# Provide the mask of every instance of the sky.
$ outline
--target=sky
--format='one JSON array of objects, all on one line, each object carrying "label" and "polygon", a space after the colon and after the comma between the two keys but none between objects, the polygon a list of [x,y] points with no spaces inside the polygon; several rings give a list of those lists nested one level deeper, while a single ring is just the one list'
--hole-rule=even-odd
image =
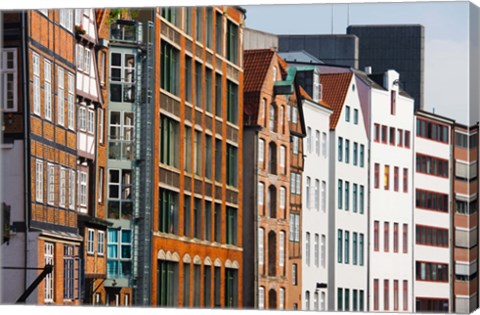
[{"label": "sky", "polygon": [[424,66],[424,109],[431,112],[434,108],[436,114],[452,118],[461,123],[467,123],[468,117],[468,102],[469,44],[468,40],[469,32],[469,2],[418,2],[329,4],[325,3],[290,5],[257,5],[243,6],[247,11],[246,27],[277,34],[345,34],[348,25],[361,24],[421,24],[425,27]]}]

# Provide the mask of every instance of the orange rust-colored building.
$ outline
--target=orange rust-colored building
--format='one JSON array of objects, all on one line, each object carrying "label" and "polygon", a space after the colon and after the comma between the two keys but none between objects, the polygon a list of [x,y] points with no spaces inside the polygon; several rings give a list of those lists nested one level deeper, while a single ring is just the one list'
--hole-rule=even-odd
[{"label": "orange rust-colored building", "polygon": [[2,175],[3,209],[9,209],[10,219],[5,225],[9,227],[8,242],[2,244],[2,266],[28,269],[9,269],[2,272],[2,303],[14,303],[41,272],[46,264],[53,264],[53,272],[47,275],[25,302],[36,304],[54,304],[71,305],[78,304],[81,297],[80,267],[79,252],[82,239],[78,232],[77,217],[78,200],[77,195],[77,125],[75,107],[75,32],[73,22],[73,10],[31,10],[3,13],[2,73],[8,73],[5,84],[6,90],[2,103],[4,136],[2,146],[2,166],[5,171]]},{"label": "orange rust-colored building", "polygon": [[478,186],[478,124],[474,126],[468,127],[457,123],[454,125],[453,152],[455,164],[453,170],[453,207],[456,211],[452,211],[453,221],[453,230],[451,234],[453,239],[452,254],[453,292],[452,307],[452,311],[459,313],[468,313],[474,311],[478,306],[478,291],[479,287],[478,276]]},{"label": "orange rust-colored building", "polygon": [[243,226],[245,255],[243,260],[244,276],[244,304],[245,308],[295,309],[300,307],[301,291],[301,181],[303,166],[303,149],[302,140],[305,135],[299,88],[294,79],[294,74],[288,73],[286,64],[273,49],[244,50],[245,87],[244,92],[244,161],[251,161],[244,164],[244,215]]}]

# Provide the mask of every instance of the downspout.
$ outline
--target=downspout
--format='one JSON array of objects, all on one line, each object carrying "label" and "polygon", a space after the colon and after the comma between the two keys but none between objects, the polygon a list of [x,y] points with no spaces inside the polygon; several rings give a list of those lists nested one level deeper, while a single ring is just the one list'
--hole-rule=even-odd
[{"label": "downspout", "polygon": [[[30,94],[28,85],[29,75],[28,71],[29,65],[27,55],[28,54],[26,41],[27,33],[26,21],[27,15],[27,11],[22,11],[22,57],[23,65],[22,69],[24,95],[23,100],[24,136],[24,203],[24,221],[25,229],[24,252],[24,267],[27,267],[28,260],[27,256],[28,250],[28,231],[30,223],[31,198],[30,189],[30,169],[31,165],[30,160],[30,122],[29,117],[30,111],[29,104]],[[27,271],[25,268],[24,273],[23,290],[27,290]]]}]

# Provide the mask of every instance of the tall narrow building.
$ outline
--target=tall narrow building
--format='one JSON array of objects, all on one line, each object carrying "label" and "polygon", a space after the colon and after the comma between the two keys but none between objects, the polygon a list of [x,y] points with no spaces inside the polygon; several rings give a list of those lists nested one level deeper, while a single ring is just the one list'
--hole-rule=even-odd
[{"label": "tall narrow building", "polygon": [[243,229],[245,254],[243,258],[244,274],[244,307],[264,309],[301,309],[301,269],[302,263],[301,228],[303,153],[303,139],[305,132],[299,87],[295,80],[295,70],[289,68],[273,49],[262,49],[244,51],[245,82],[244,97],[244,146],[243,159],[251,163],[245,163],[243,171],[244,193],[244,206]]},{"label": "tall narrow building", "polygon": [[70,9],[54,10],[43,9],[3,13],[2,73],[6,73],[4,84],[8,96],[2,105],[4,116],[2,152],[2,202],[4,208],[10,209],[10,222],[4,224],[11,227],[7,241],[2,244],[2,266],[15,268],[2,271],[2,303],[14,304],[47,265],[53,265],[53,269],[29,296],[25,302],[35,304],[54,304],[71,305],[78,304],[81,297],[80,264],[82,240],[78,227],[77,212],[83,205],[77,196],[77,140],[79,127],[76,118],[75,91],[76,81],[74,11]]}]

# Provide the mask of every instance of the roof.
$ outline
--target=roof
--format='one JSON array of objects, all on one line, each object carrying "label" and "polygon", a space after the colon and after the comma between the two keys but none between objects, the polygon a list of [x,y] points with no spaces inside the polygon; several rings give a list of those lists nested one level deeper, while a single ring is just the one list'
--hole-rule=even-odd
[{"label": "roof", "polygon": [[311,96],[300,86],[300,94],[302,97],[302,98],[310,101],[316,104],[319,104],[327,108],[331,109],[332,107],[326,102],[323,99],[318,102],[315,102]]},{"label": "roof", "polygon": [[252,50],[244,50],[244,93],[253,92],[257,92],[261,90],[267,73],[269,69],[272,59],[276,52],[272,49],[254,49]]},{"label": "roof", "polygon": [[322,100],[329,104],[333,111],[330,120],[330,129],[335,129],[341,114],[342,109],[349,89],[350,84],[352,79],[353,73],[348,73],[323,74],[320,76],[322,87]]},{"label": "roof", "polygon": [[309,64],[312,63],[318,64],[319,63],[323,64],[323,62],[317,58],[307,52],[303,50],[299,51],[283,52],[278,53],[286,62],[290,62],[305,63]]}]

